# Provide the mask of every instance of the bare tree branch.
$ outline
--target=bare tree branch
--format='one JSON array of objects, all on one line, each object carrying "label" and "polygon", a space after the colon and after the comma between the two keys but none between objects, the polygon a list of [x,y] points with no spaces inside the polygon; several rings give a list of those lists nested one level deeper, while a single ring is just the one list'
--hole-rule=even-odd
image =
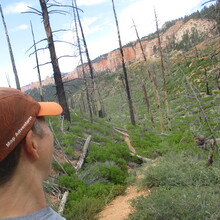
[{"label": "bare tree branch", "polygon": [[76,46],[76,45],[70,42],[61,40],[55,40],[53,41],[59,43],[63,43],[70,44],[72,46]]},{"label": "bare tree branch", "polygon": [[203,6],[208,3],[210,2],[214,2],[216,0],[210,0],[206,2],[201,5]]},{"label": "bare tree branch", "polygon": [[[39,64],[39,67],[42,66],[49,64],[51,64],[51,60],[50,62],[47,62],[43,64]],[[37,67],[36,65],[33,69],[37,68]]]},{"label": "bare tree branch", "polygon": [[78,57],[74,55],[64,55],[57,58],[58,61],[60,58],[64,58],[65,56],[67,58]]},{"label": "bare tree branch", "polygon": [[80,11],[83,12],[83,10],[77,7],[70,5],[54,4],[50,4],[48,7],[48,8],[53,7],[62,7],[74,9],[75,7],[75,9]]},{"label": "bare tree branch", "polygon": [[40,48],[33,52],[29,54],[29,57],[33,55],[34,54],[36,53],[34,52],[39,52],[37,51],[48,49],[48,46],[44,47],[46,48]]},{"label": "bare tree branch", "polygon": [[70,13],[63,10],[51,10],[47,12],[50,14],[57,14],[66,15]]},{"label": "bare tree branch", "polygon": [[42,12],[32,7],[28,6],[26,6],[30,9],[34,11],[21,12],[24,13],[31,13],[36,14],[41,16],[42,14]]},{"label": "bare tree branch", "polygon": [[36,12],[28,11],[25,12],[20,12],[23,14],[35,14],[40,16],[42,15]]},{"label": "bare tree branch", "polygon": [[53,33],[65,31],[71,31],[71,29],[62,29],[53,31],[51,32]]},{"label": "bare tree branch", "polygon": [[26,53],[30,50],[36,45],[41,42],[47,40],[46,38],[45,38],[41,40],[32,45],[25,53]]}]

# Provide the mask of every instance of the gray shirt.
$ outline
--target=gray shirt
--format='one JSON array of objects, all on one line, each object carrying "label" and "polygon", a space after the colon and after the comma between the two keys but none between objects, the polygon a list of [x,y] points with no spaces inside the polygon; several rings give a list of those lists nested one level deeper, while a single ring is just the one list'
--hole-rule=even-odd
[{"label": "gray shirt", "polygon": [[3,219],[1,220],[66,220],[66,219],[62,217],[57,213],[49,207],[46,207],[44,208],[39,211],[32,214],[20,217],[9,218]]}]

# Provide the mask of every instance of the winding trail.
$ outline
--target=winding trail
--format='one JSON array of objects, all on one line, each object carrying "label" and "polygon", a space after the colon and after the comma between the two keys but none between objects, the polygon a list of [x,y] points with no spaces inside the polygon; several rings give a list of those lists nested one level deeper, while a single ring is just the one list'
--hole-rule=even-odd
[{"label": "winding trail", "polygon": [[[124,220],[128,218],[129,216],[133,211],[131,204],[131,200],[143,195],[148,195],[149,191],[141,190],[143,191],[138,191],[136,186],[135,185],[131,185],[126,189],[125,194],[117,197],[109,204],[107,205],[101,213],[99,213],[98,218],[100,220]],[[136,151],[134,147],[132,146],[130,141],[129,136],[126,131],[124,136],[124,140],[127,144],[131,152],[136,153]],[[140,178],[141,178],[141,176],[137,177]]]},{"label": "winding trail", "polygon": [[142,195],[146,195],[145,196],[149,193],[146,191],[137,191],[137,190],[136,186],[129,186],[126,190],[125,195],[123,195],[119,196],[108,205],[105,208],[99,215],[99,219],[102,220],[123,220],[127,219],[130,213],[132,213],[131,200],[138,197]]}]

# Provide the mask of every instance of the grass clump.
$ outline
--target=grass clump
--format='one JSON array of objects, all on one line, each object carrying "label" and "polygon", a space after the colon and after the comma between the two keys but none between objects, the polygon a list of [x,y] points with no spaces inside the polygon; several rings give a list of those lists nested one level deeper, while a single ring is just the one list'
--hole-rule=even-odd
[{"label": "grass clump", "polygon": [[188,220],[197,219],[220,219],[220,212],[219,208],[220,202],[220,191],[219,186],[215,187],[174,187],[170,189],[163,187],[158,188],[155,192],[151,193],[149,197],[142,197],[133,202],[133,206],[137,211],[130,216],[128,220],[145,220],[152,219],[150,220],[169,219],[175,220],[180,219]]},{"label": "grass clump", "polygon": [[96,214],[98,212],[102,210],[103,206],[103,202],[99,199],[92,197],[93,198],[83,197],[80,202],[78,201],[74,201],[74,200],[69,203],[68,207],[66,207],[65,213],[68,213],[64,216],[68,219],[81,220],[89,220],[93,218]]},{"label": "grass clump", "polygon": [[195,219],[220,219],[220,213],[219,208],[220,202],[220,175],[219,162],[215,162],[212,167],[205,167],[207,155],[202,153],[198,154],[186,151],[179,153],[170,153],[159,159],[156,164],[142,168],[144,173],[143,178],[134,181],[142,188],[149,188],[153,187],[149,195],[145,197],[141,197],[133,201],[132,205],[136,210],[129,218],[130,220],[167,219],[184,219],[188,220]]},{"label": "grass clump", "polygon": [[181,186],[208,186],[218,184],[220,184],[220,177],[219,168],[214,166],[210,167],[205,167],[206,161],[206,157],[196,154],[189,155],[182,153],[172,153],[166,155],[162,158],[161,158],[156,166],[150,166],[147,171],[143,179],[139,183],[142,187],[155,186],[164,186],[168,187]]}]

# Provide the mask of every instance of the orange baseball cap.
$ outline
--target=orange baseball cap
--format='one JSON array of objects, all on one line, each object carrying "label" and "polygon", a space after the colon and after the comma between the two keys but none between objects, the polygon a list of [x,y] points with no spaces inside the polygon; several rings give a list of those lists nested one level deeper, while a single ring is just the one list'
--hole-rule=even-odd
[{"label": "orange baseball cap", "polygon": [[0,87],[0,161],[4,159],[21,141],[32,127],[37,117],[44,116],[51,116],[60,115],[63,110],[61,106],[57,103],[53,102],[38,102],[28,95],[24,93],[19,90],[10,88],[4,88]]}]

